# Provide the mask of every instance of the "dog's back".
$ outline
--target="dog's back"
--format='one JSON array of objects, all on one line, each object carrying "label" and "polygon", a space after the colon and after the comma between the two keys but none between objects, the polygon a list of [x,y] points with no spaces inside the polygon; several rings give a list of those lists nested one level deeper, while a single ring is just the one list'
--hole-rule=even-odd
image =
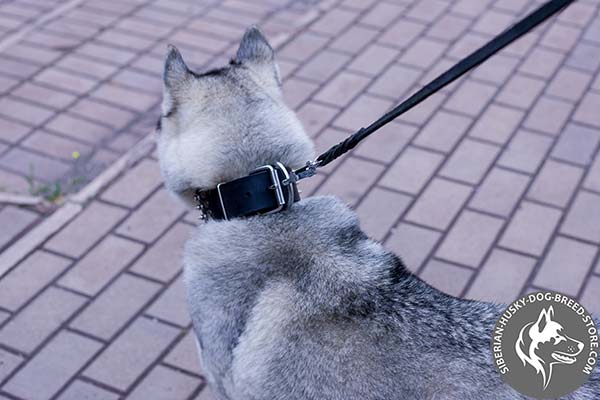
[{"label": "dog's back", "polygon": [[[305,198],[285,212],[223,222],[211,221],[198,227],[185,247],[184,266],[189,306],[202,353],[202,364],[214,391],[223,399],[337,399],[520,399],[525,398],[503,383],[491,362],[490,337],[495,322],[502,311],[500,306],[457,299],[439,292],[409,273],[399,258],[365,236],[353,211],[332,197]],[[168,188],[189,203],[195,188],[213,188],[217,183],[243,176],[258,166],[280,161],[295,169],[314,156],[312,146],[292,112],[283,104],[277,67],[270,46],[256,29],[247,31],[234,62],[229,67],[201,75],[190,73],[177,51],[171,48],[165,71],[165,98],[158,144],[161,167]],[[570,398],[585,400],[600,397],[600,380],[597,372],[586,386]]]}]

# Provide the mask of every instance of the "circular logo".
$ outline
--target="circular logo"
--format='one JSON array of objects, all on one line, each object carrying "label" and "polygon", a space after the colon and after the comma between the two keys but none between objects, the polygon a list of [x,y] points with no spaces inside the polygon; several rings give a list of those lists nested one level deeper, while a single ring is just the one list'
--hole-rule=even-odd
[{"label": "circular logo", "polygon": [[537,292],[523,296],[510,305],[499,319],[494,329],[491,345],[493,360],[504,381],[522,394],[539,399],[562,397],[576,390],[588,380],[596,364],[600,350],[597,330],[592,317],[581,304],[563,294],[551,292]]}]

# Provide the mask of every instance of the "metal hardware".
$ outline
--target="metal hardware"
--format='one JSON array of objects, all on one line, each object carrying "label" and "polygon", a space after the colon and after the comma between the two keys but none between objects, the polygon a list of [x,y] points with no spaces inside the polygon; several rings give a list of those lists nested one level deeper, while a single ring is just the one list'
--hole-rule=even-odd
[{"label": "metal hardware", "polygon": [[316,169],[320,166],[321,162],[321,161],[316,160],[314,161],[307,161],[306,165],[303,167],[297,170],[293,171],[293,172],[296,177],[296,181],[306,178],[310,177],[316,174]]},{"label": "metal hardware", "polygon": [[[252,171],[249,175],[265,170],[269,171],[271,178],[272,184],[268,189],[275,190],[278,206],[274,209],[260,214],[268,214],[277,212],[281,210],[285,207],[286,203],[285,197],[283,191],[282,183],[276,170],[272,165],[266,165],[258,168]],[[277,168],[281,169],[285,176],[284,180],[291,179],[285,167],[281,163],[277,162],[276,164]]]}]

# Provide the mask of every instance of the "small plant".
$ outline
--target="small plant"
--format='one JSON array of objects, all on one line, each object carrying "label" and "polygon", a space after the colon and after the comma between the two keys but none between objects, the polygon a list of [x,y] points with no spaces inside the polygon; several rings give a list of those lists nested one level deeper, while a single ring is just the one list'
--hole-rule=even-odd
[{"label": "small plant", "polygon": [[[72,191],[85,182],[85,178],[81,177],[76,177],[70,178],[64,183],[58,180],[52,183],[41,183],[36,181],[35,176],[35,169],[32,163],[29,166],[29,174],[25,178],[29,186],[29,193],[34,196],[40,196],[49,202],[57,204],[61,203],[67,193]],[[73,151],[71,155],[75,162],[75,167],[76,167],[81,154],[77,151]]]}]

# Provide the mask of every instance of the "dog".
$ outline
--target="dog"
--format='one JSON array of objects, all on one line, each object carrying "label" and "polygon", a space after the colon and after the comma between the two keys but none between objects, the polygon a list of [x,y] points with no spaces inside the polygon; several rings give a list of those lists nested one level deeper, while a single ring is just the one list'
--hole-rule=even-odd
[{"label": "dog", "polygon": [[551,305],[548,309],[542,309],[537,320],[527,324],[520,330],[519,337],[515,346],[516,353],[525,366],[528,364],[534,368],[537,373],[541,374],[543,382],[543,388],[546,389],[551,379],[554,365],[559,364],[571,365],[577,361],[576,357],[580,354],[584,347],[583,343],[565,334],[565,330],[561,324],[554,320],[554,310]]},{"label": "dog", "polygon": [[[203,371],[215,396],[221,400],[300,400],[521,399],[525,398],[503,383],[492,362],[490,342],[494,326],[504,307],[477,301],[459,299],[440,292],[409,272],[399,257],[368,237],[360,228],[355,212],[335,197],[309,197],[282,212],[224,221],[214,219],[198,225],[185,245],[183,261],[188,304],[199,347]],[[194,191],[216,188],[217,184],[245,176],[259,166],[279,162],[296,169],[315,157],[314,147],[296,116],[283,102],[281,78],[273,49],[259,30],[253,26],[245,32],[234,59],[225,67],[200,73],[190,71],[176,47],[169,47],[164,70],[164,94],[157,136],[158,157],[166,188],[187,204],[194,205]],[[582,400],[600,399],[600,379],[597,372],[586,385],[568,398]]]}]

